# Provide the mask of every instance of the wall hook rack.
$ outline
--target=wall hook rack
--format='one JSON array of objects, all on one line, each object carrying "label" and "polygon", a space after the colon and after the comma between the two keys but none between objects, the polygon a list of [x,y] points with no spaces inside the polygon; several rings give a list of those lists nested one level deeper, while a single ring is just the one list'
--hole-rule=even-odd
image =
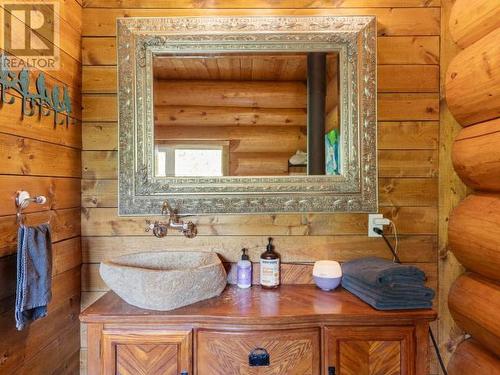
[{"label": "wall hook rack", "polygon": [[[38,116],[48,116],[53,112],[54,126],[66,124],[69,125],[72,112],[71,100],[67,86],[62,87],[54,85],[51,92],[46,86],[45,73],[39,73],[36,82],[36,93],[30,92],[30,78],[28,69],[24,68],[17,74],[9,69],[9,61],[5,54],[0,54],[0,106],[7,104],[14,104],[16,97],[10,94],[11,89],[21,95],[22,116],[32,117],[38,112]],[[61,113],[65,118],[60,119]],[[74,119],[72,123],[77,123]]]}]

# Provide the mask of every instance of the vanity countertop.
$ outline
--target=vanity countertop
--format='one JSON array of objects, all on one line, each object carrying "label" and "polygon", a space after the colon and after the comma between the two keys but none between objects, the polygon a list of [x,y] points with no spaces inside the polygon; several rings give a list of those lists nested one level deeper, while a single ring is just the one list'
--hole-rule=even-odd
[{"label": "vanity countertop", "polygon": [[332,292],[325,292],[312,285],[283,285],[273,290],[265,290],[258,286],[247,289],[240,289],[235,286],[228,286],[219,296],[171,311],[158,311],[146,310],[129,305],[113,292],[107,293],[81,313],[80,318],[83,323],[118,323],[123,322],[168,324],[222,323],[240,324],[285,323],[297,324],[321,322],[325,324],[393,324],[397,325],[412,324],[419,320],[433,321],[437,315],[433,309],[385,311],[377,311],[350,293],[340,288]]}]

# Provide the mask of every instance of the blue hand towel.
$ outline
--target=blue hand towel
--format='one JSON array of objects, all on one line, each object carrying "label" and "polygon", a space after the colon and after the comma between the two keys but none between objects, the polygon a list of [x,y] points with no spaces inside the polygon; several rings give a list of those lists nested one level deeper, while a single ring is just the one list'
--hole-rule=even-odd
[{"label": "blue hand towel", "polygon": [[396,287],[399,285],[406,286],[409,284],[414,284],[421,285],[426,279],[425,273],[416,267],[407,265],[397,264],[385,259],[374,257],[366,257],[347,262],[342,265],[342,274],[354,277],[364,283],[375,287],[380,286],[391,286]]},{"label": "blue hand towel", "polygon": [[342,279],[342,283],[350,283],[361,289],[367,289],[387,299],[419,299],[432,300],[435,296],[435,291],[432,289],[427,287],[423,284],[419,285],[414,283],[406,284],[399,284],[395,286],[390,285],[384,286],[371,285],[366,283],[361,279],[347,275],[343,275]]},{"label": "blue hand towel", "polygon": [[47,315],[47,306],[52,297],[51,288],[52,260],[51,239],[50,228],[49,224],[44,224],[34,227],[20,226],[18,233],[17,268],[17,282],[15,314],[16,328],[21,331],[29,322],[43,317]]},{"label": "blue hand towel", "polygon": [[362,287],[350,280],[346,280],[342,279],[342,286],[347,290],[376,309],[381,310],[419,309],[430,308],[432,307],[432,299],[403,298],[394,298],[386,297],[377,292],[376,289]]},{"label": "blue hand towel", "polygon": [[425,287],[424,282],[427,279],[425,273],[416,267],[398,264],[396,264],[388,260],[374,257],[367,257],[344,263],[342,266],[343,275],[342,280],[342,286],[349,291],[373,307],[380,310],[405,309],[431,308],[435,293],[432,289]]}]

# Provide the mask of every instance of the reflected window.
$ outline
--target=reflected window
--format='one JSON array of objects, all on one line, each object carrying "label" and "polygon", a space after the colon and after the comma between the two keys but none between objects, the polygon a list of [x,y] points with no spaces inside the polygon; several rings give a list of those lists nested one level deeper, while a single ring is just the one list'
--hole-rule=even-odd
[{"label": "reflected window", "polygon": [[157,145],[156,150],[156,162],[157,176],[175,176],[179,177],[202,176],[222,176],[227,175],[227,145],[222,142],[219,144],[169,144]]}]

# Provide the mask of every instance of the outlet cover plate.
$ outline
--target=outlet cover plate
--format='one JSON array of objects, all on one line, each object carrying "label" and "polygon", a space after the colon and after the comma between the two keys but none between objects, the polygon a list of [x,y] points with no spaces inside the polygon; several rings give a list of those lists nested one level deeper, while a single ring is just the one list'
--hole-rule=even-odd
[{"label": "outlet cover plate", "polygon": [[382,237],[382,236],[374,232],[373,229],[376,228],[383,230],[383,225],[381,224],[375,224],[375,219],[383,219],[383,214],[369,214],[368,217],[368,237]]}]

